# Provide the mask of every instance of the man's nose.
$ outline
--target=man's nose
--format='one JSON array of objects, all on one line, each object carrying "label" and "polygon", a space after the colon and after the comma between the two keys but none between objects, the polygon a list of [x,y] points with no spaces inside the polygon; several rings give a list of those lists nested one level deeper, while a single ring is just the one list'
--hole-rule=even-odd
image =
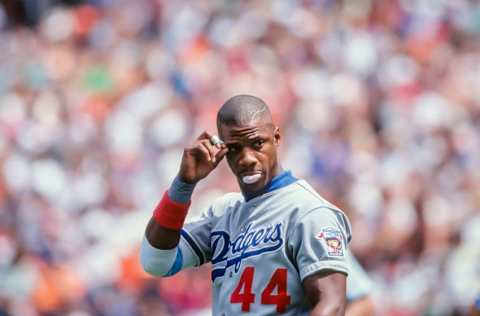
[{"label": "man's nose", "polygon": [[242,151],[241,155],[238,162],[240,169],[244,170],[248,170],[255,166],[257,162],[257,159],[253,150],[250,149],[245,147]]}]

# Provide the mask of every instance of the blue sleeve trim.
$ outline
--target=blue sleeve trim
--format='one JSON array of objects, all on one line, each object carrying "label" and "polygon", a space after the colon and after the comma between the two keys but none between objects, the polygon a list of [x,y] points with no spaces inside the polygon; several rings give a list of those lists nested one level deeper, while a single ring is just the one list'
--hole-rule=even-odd
[{"label": "blue sleeve trim", "polygon": [[183,255],[181,249],[177,248],[176,258],[173,265],[172,266],[165,276],[171,276],[175,274],[181,270],[183,263]]},{"label": "blue sleeve trim", "polygon": [[190,246],[198,257],[199,259],[200,264],[198,265],[201,265],[205,263],[205,259],[202,252],[191,236],[183,229],[180,232],[181,235]]},{"label": "blue sleeve trim", "polygon": [[475,306],[478,311],[480,311],[480,295],[479,295],[476,300],[475,302]]}]

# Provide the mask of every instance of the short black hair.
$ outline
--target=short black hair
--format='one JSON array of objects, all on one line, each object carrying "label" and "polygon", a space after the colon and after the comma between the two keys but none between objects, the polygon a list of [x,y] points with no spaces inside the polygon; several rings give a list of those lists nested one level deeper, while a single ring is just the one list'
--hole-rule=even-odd
[{"label": "short black hair", "polygon": [[245,125],[257,120],[261,120],[272,124],[272,118],[270,110],[264,101],[257,97],[250,95],[236,95],[227,100],[220,109],[217,114],[217,125],[218,129],[222,125],[239,125],[237,126]]}]

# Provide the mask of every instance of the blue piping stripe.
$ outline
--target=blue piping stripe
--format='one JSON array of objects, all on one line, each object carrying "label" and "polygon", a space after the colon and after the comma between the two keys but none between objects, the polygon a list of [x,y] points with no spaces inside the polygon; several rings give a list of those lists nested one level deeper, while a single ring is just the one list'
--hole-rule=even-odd
[{"label": "blue piping stripe", "polygon": [[213,283],[217,277],[221,277],[225,275],[226,269],[222,268],[218,269],[213,269],[211,273],[211,278]]},{"label": "blue piping stripe", "polygon": [[181,249],[177,248],[176,258],[173,265],[172,266],[165,276],[171,276],[175,274],[180,271],[183,265],[183,255]]},{"label": "blue piping stripe", "polygon": [[183,229],[180,232],[181,235],[186,241],[194,251],[198,257],[201,265],[204,263],[205,263],[205,259],[200,249],[191,236]]}]

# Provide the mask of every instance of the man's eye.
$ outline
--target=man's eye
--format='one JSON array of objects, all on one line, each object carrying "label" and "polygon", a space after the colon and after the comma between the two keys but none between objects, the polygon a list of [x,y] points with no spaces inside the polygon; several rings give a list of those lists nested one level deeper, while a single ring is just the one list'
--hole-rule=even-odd
[{"label": "man's eye", "polygon": [[263,148],[262,147],[264,143],[264,141],[262,140],[258,140],[253,143],[253,146],[256,150],[257,149]]}]

